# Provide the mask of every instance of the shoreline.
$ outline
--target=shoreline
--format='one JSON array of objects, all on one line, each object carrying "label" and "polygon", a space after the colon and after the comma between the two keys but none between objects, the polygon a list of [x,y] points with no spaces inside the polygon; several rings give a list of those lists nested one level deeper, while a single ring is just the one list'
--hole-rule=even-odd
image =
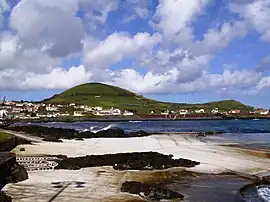
[{"label": "shoreline", "polygon": [[113,117],[93,118],[83,118],[63,119],[56,118],[48,119],[33,119],[13,120],[5,120],[5,123],[9,124],[16,123],[21,123],[28,122],[39,123],[60,122],[70,123],[77,122],[130,122],[135,121],[133,122],[140,121],[204,121],[202,120],[218,121],[225,120],[223,121],[230,120],[269,120],[270,116],[267,117],[263,116],[245,117],[241,116],[229,117],[214,116],[212,117],[179,117],[175,119],[173,118],[147,118],[135,117],[131,118],[127,117],[117,117],[111,118]]},{"label": "shoreline", "polygon": [[[208,138],[189,134],[171,134],[153,135],[142,137],[120,138],[102,138],[84,139],[84,141],[70,140],[63,139],[63,143],[43,142],[37,142],[30,145],[19,145],[12,151],[21,157],[38,155],[65,155],[69,157],[77,158],[89,155],[103,155],[120,153],[147,152],[151,151],[160,153],[166,155],[173,155],[173,159],[183,158],[201,163],[192,168],[174,167],[162,170],[115,170],[113,166],[95,167],[88,167],[77,170],[69,170],[65,169],[57,170],[42,170],[29,172],[29,179],[19,183],[6,185],[4,189],[5,193],[11,196],[14,202],[29,202],[34,198],[42,202],[47,202],[51,197],[57,202],[69,201],[71,197],[73,201],[102,201],[107,202],[124,201],[128,202],[135,201],[147,201],[142,195],[130,194],[127,192],[120,192],[124,182],[132,181],[154,185],[158,184],[164,188],[174,191],[185,196],[184,201],[189,200],[193,202],[197,202],[203,198],[210,202],[215,202],[217,199],[222,198],[221,202],[234,201],[241,202],[240,189],[248,184],[251,184],[258,181],[262,173],[270,172],[270,158],[266,158],[262,156],[252,155],[241,148],[233,148],[220,145],[223,143],[210,141],[212,140]],[[63,192],[58,193],[63,187]]]}]

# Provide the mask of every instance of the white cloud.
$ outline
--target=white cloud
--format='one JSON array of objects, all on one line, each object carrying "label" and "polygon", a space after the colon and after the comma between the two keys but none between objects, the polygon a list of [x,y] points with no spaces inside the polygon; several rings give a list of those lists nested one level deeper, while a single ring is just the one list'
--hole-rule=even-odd
[{"label": "white cloud", "polygon": [[82,47],[81,41],[83,40],[84,32],[81,19],[75,16],[79,8],[75,0],[45,0],[47,1],[39,0],[22,0],[13,8],[10,19],[10,25],[17,33],[23,47],[28,48],[37,48],[49,54],[53,57],[64,57],[77,52],[81,51]]},{"label": "white cloud", "polygon": [[47,54],[42,52],[38,49],[23,49],[19,43],[19,39],[18,37],[13,35],[9,32],[5,32],[0,35],[0,70],[9,70],[7,69],[18,70],[28,72],[30,71],[38,73],[47,72],[52,70],[56,65],[60,63],[60,60],[49,57]]},{"label": "white cloud", "polygon": [[139,73],[132,69],[125,69],[114,75],[113,83],[112,81],[111,84],[118,85],[129,89],[134,91],[138,93],[187,93],[204,91],[215,90],[231,90],[252,89],[259,83],[265,80],[259,73],[255,73],[252,71],[248,71],[244,70],[240,71],[232,71],[226,70],[221,74],[213,74],[205,72],[199,77],[193,81],[187,82],[177,82],[179,75],[179,71],[176,69],[171,69],[170,71],[163,73],[155,73],[149,72],[144,75]]},{"label": "white cloud", "polygon": [[234,12],[239,14],[241,18],[243,18],[251,28],[254,28],[257,32],[261,34],[261,39],[268,41],[270,41],[270,23],[269,25],[270,18],[270,14],[269,16],[270,10],[270,0],[254,0],[256,1],[251,0],[253,1],[237,2],[231,3],[229,7],[230,11]]},{"label": "white cloud", "polygon": [[79,84],[88,82],[91,77],[91,75],[82,65],[77,67],[72,67],[67,70],[62,68],[54,68],[51,72],[47,73],[39,74],[31,72],[27,73],[23,72],[19,70],[8,70],[0,72],[0,89],[12,89],[10,90],[17,89],[23,90],[44,89],[63,89],[70,88]]},{"label": "white cloud", "polygon": [[143,75],[137,72],[133,69],[124,69],[119,72],[114,74],[113,82],[109,82],[114,85],[118,85],[124,88],[126,88],[139,93],[158,93],[162,92],[167,91],[166,86],[167,88],[169,84],[172,84],[176,82],[178,74],[178,72],[175,68],[165,73],[161,74],[155,74],[151,72],[146,73],[148,74]]},{"label": "white cloud", "polygon": [[188,36],[190,34],[190,30],[189,29],[191,24],[197,16],[203,13],[205,6],[212,0],[187,0],[189,1],[183,0],[160,0],[156,12],[154,16],[156,22],[155,27],[163,32],[165,36],[171,39],[184,33],[188,33],[187,38],[192,36]]},{"label": "white cloud", "polygon": [[[192,50],[201,54],[203,53],[212,54],[227,47],[228,45],[234,38],[239,37],[244,37],[247,33],[247,29],[245,23],[244,23],[240,21],[236,21],[232,22],[226,22],[222,25],[220,29],[216,28],[212,28],[207,31],[207,33],[205,33],[204,38],[202,41],[197,41]],[[197,47],[199,47],[204,47],[201,49]]]},{"label": "white cloud", "polygon": [[132,36],[126,33],[115,33],[110,35],[104,40],[99,43],[95,48],[89,50],[85,50],[84,62],[86,66],[90,69],[105,69],[109,68],[112,64],[116,63],[122,60],[126,57],[133,57],[141,54],[144,52],[151,52],[154,46],[160,42],[161,38],[159,34],[150,35],[149,33],[137,33],[136,35]]}]

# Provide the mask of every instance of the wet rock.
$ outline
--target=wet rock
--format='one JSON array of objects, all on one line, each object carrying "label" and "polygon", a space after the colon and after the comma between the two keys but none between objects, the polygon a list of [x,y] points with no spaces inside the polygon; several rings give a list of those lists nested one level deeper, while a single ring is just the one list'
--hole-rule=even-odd
[{"label": "wet rock", "polygon": [[262,178],[262,183],[265,184],[270,185],[270,176],[266,176]]},{"label": "wet rock", "polygon": [[11,177],[10,182],[15,183],[29,179],[28,178],[28,174],[25,168],[22,166],[18,164],[15,164],[11,169]]},{"label": "wet rock", "polygon": [[132,132],[127,135],[130,137],[142,137],[151,135],[147,132],[142,130],[140,130],[136,132]]},{"label": "wet rock", "polygon": [[28,179],[28,175],[26,169],[22,166],[21,166],[16,162],[16,158],[15,154],[9,153],[0,153],[0,189],[9,183],[15,183]]},{"label": "wet rock", "polygon": [[31,141],[26,140],[21,138],[16,137],[11,135],[11,137],[5,141],[1,142],[0,143],[0,152],[6,152],[10,151],[19,145],[24,144],[31,144]]},{"label": "wet rock", "polygon": [[0,202],[12,202],[12,198],[11,197],[6,195],[4,192],[0,191]]},{"label": "wet rock", "polygon": [[86,138],[114,138],[133,137],[137,137],[146,136],[150,135],[148,133],[144,131],[140,131],[131,133],[125,133],[125,131],[120,128],[111,128],[107,130],[102,130],[96,133],[90,132],[92,131],[87,131],[79,132],[73,129],[55,128],[51,127],[35,126],[12,126],[5,128],[9,130],[10,130],[23,132],[37,136],[43,138],[67,139]]},{"label": "wet rock", "polygon": [[145,184],[138,182],[132,181],[128,181],[130,182],[125,182],[122,184],[121,191],[139,195],[144,198],[148,200],[158,201],[163,200],[173,200],[178,199],[183,200],[184,196],[180,194],[179,193],[162,187],[158,185],[151,185]]},{"label": "wet rock", "polygon": [[59,161],[59,163],[55,169],[78,169],[86,167],[110,166],[117,170],[148,170],[159,169],[161,170],[173,167],[193,167],[199,164],[199,162],[192,161],[187,159],[172,159],[172,155],[166,155],[155,152],[135,152],[133,153],[120,153],[116,154],[96,155],[87,156],[71,158],[65,158]]},{"label": "wet rock", "polygon": [[119,128],[113,128],[106,130],[102,130],[96,133],[96,136],[99,137],[127,137],[124,131],[125,130],[123,130]]}]

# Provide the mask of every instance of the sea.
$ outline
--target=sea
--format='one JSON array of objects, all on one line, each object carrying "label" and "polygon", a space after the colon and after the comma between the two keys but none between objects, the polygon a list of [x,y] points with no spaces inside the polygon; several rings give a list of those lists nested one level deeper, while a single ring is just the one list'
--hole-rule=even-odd
[{"label": "sea", "polygon": [[[37,124],[41,126],[75,129],[79,131],[88,131],[97,132],[101,130],[106,130],[110,128],[121,128],[127,132],[131,132],[141,130],[152,133],[175,132],[205,132],[210,131],[219,133],[211,137],[208,137],[215,141],[227,143],[238,143],[246,147],[261,150],[270,151],[270,120],[255,120],[184,120],[162,121],[126,121],[100,122],[96,121],[88,122],[57,122],[35,123],[26,123],[29,125],[35,125]],[[256,191],[256,195],[252,194],[245,199],[251,202],[255,201],[270,202],[270,188],[269,184],[268,185],[255,187]]]},{"label": "sea", "polygon": [[[254,147],[258,149],[263,149],[270,150],[270,120],[259,120],[195,120],[153,121],[126,121],[100,122],[96,121],[88,122],[61,122],[27,123],[27,125],[37,125],[49,127],[56,127],[74,129],[80,131],[88,131],[97,132],[101,130],[106,130],[110,128],[120,128],[128,132],[132,132],[140,130],[146,131],[151,133],[176,132],[205,132],[210,131],[220,133],[216,136],[212,138],[214,142],[215,137],[218,141],[222,141],[243,144],[247,146]],[[25,124],[24,122],[19,124]]]}]

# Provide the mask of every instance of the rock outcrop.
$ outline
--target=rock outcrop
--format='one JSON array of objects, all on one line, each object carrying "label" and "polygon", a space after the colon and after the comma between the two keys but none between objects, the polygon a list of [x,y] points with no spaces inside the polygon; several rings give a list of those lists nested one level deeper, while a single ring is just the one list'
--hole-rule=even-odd
[{"label": "rock outcrop", "polygon": [[0,202],[12,202],[12,198],[11,197],[6,195],[4,192],[0,191]]},{"label": "rock outcrop", "polygon": [[73,169],[71,170],[87,167],[109,166],[113,166],[114,169],[119,170],[146,170],[161,169],[165,169],[173,167],[193,167],[199,164],[199,162],[192,161],[187,159],[172,159],[172,155],[166,155],[155,152],[135,152],[133,153],[120,153],[116,154],[96,155],[87,156],[71,158],[63,158],[55,168],[56,169]]},{"label": "rock outcrop", "polygon": [[6,184],[11,183],[16,183],[28,179],[28,175],[26,169],[22,166],[17,163],[15,154],[7,153],[0,153],[0,174],[1,172],[0,179],[0,189],[2,189]]},{"label": "rock outcrop", "polygon": [[263,185],[264,184],[270,185],[270,176],[267,176],[263,177],[261,181]]},{"label": "rock outcrop", "polygon": [[90,131],[84,131],[80,132],[76,130],[72,129],[58,128],[49,127],[37,126],[11,126],[6,128],[6,129],[16,131],[23,132],[37,136],[45,139],[45,141],[55,141],[59,139],[72,139],[93,138],[117,138],[138,137],[146,136],[150,135],[150,134],[144,131],[140,131],[129,133],[127,133],[123,130],[119,128],[111,128],[107,130],[103,130],[99,131],[96,133],[94,133]]},{"label": "rock outcrop", "polygon": [[31,142],[27,140],[13,136],[11,134],[11,137],[5,141],[1,142],[0,143],[0,152],[6,152],[10,151],[16,147],[17,146],[21,144],[31,144]]},{"label": "rock outcrop", "polygon": [[147,200],[155,201],[166,200],[174,200],[176,199],[183,200],[184,196],[176,192],[169,189],[164,188],[158,185],[151,185],[145,184],[138,182],[133,181],[123,182],[121,189],[122,192],[127,192],[132,194],[136,194],[146,199]]}]

